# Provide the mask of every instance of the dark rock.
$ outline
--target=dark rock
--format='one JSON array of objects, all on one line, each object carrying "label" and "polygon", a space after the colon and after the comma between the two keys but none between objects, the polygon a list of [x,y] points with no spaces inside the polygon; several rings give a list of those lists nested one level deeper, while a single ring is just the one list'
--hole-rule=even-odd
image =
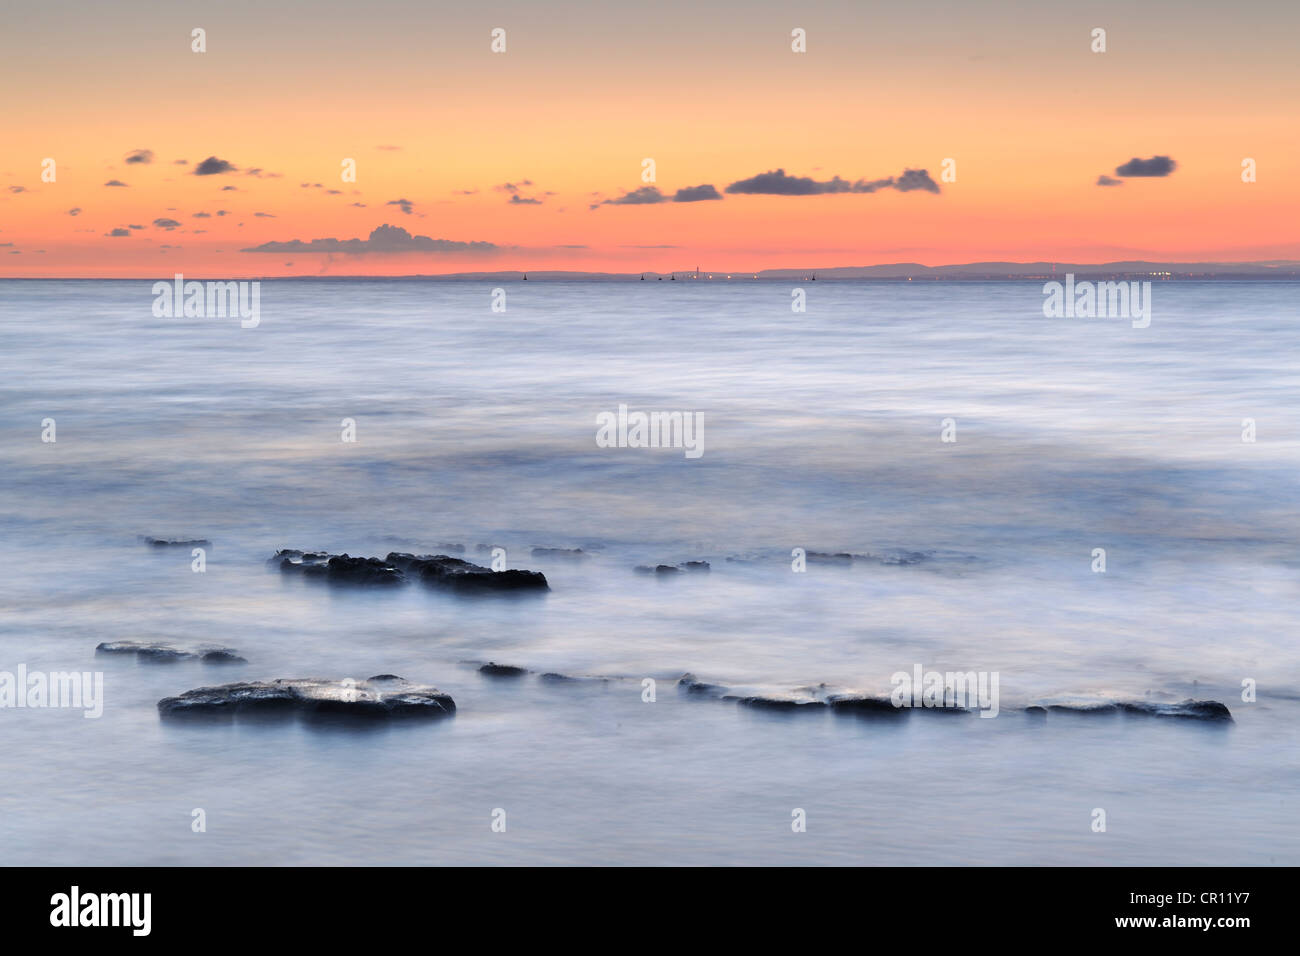
[{"label": "dark rock", "polygon": [[1126,714],[1141,716],[1172,717],[1210,721],[1233,721],[1230,711],[1223,703],[1216,701],[1187,699],[1176,703],[1163,703],[1146,701],[1122,702],[1117,706]]},{"label": "dark rock", "polygon": [[200,660],[206,663],[248,663],[234,649],[209,645],[200,645],[193,650],[169,643],[127,640],[125,641],[103,642],[96,646],[96,653],[111,654],[131,654],[136,656],[138,660],[154,663],[165,663],[186,660]]},{"label": "dark rock", "polygon": [[700,681],[692,673],[685,673],[677,681],[678,689],[691,694],[707,696],[721,696],[726,689],[721,686]]},{"label": "dark rock", "polygon": [[443,555],[416,555],[392,553],[387,556],[387,561],[428,585],[466,593],[493,591],[533,591],[550,590],[545,577],[541,572],[518,569],[509,569],[497,572],[461,559]]},{"label": "dark rock", "polygon": [[545,577],[541,572],[514,569],[498,572],[449,555],[416,555],[392,552],[383,559],[281,549],[268,563],[287,573],[299,573],[306,577],[326,580],[330,583],[365,586],[387,586],[399,584],[411,577],[430,585],[466,593],[493,591],[537,591],[549,589]]},{"label": "dark rock", "polygon": [[499,664],[489,661],[478,668],[478,672],[486,676],[495,677],[515,678],[525,676],[528,672],[526,668],[510,665]]},{"label": "dark rock", "polygon": [[141,540],[150,546],[159,548],[174,547],[188,548],[197,547],[211,547],[211,542],[206,539],[162,539],[146,536],[142,536]]},{"label": "dark rock", "polygon": [[700,572],[710,570],[709,562],[705,561],[688,561],[681,565],[674,565],[662,564],[652,567],[644,565],[638,565],[634,569],[637,573],[667,575],[676,574],[682,571]]},{"label": "dark rock", "polygon": [[824,700],[808,699],[799,699],[758,695],[724,695],[723,700],[733,700],[742,705],[756,708],[788,712],[821,710],[827,708],[827,704]]},{"label": "dark rock", "polygon": [[1094,715],[1116,714],[1120,708],[1114,703],[1109,701],[1082,701],[1069,703],[1053,703],[1048,705],[1048,709],[1055,712]]},{"label": "dark rock", "polygon": [[804,554],[808,563],[821,564],[832,564],[847,565],[852,563],[853,559],[853,555],[848,553],[827,553],[809,551]]},{"label": "dark rock", "polygon": [[850,714],[857,716],[900,716],[907,708],[895,707],[889,698],[848,695],[836,695],[829,698],[829,704],[834,712]]},{"label": "dark rock", "polygon": [[316,679],[284,679],[266,682],[244,682],[195,689],[178,696],[161,699],[157,706],[162,717],[209,716],[252,713],[264,714],[336,715],[377,718],[446,716],[455,712],[455,704],[451,697],[431,686],[414,684],[395,676],[359,681]]}]

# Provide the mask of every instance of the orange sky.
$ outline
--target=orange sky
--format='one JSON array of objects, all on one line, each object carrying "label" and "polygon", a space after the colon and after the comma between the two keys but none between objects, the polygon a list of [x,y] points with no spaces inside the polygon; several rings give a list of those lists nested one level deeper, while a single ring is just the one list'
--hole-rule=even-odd
[{"label": "orange sky", "polygon": [[[750,270],[898,262],[1300,259],[1300,158],[1296,156],[1297,7],[1278,4],[1118,3],[1044,10],[1044,3],[917,3],[898,10],[854,3],[665,5],[619,9],[597,3],[491,4],[468,11],[400,0],[204,4],[134,0],[108,6],[23,0],[0,35],[0,88],[7,90],[0,150],[0,276],[220,276],[437,273],[482,270]],[[656,160],[656,187],[671,197],[678,188],[731,183],[782,167],[789,176],[876,180],[923,168],[939,181],[944,158],[955,159],[957,179],[929,191],[727,196],[720,201],[588,207],[642,187],[642,159]],[[265,242],[364,238],[384,222],[433,239],[493,244],[491,249],[390,253],[242,252]],[[1173,157],[1173,174],[1099,188],[1095,180],[1133,157]],[[227,161],[235,170],[201,177],[193,172],[207,156]],[[511,204],[502,184],[528,182],[517,191],[538,204]],[[1090,52],[1090,30],[1107,29],[1107,53]],[[506,28],[506,53],[490,52],[490,30]],[[794,27],[807,30],[807,53],[789,49]],[[1257,160],[1258,182],[1240,180],[1244,157]],[[205,28],[207,52],[191,52],[192,28]],[[344,158],[357,161],[356,183],[339,178]],[[151,150],[149,163],[126,163],[134,150]],[[55,181],[41,181],[46,158],[55,161]]]}]

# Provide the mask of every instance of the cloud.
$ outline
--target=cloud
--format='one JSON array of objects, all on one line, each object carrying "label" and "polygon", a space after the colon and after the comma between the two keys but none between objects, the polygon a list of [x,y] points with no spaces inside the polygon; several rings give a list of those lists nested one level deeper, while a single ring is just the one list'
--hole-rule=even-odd
[{"label": "cloud", "polygon": [[359,202],[355,202],[350,205],[356,207],[362,208],[366,208],[367,204]]},{"label": "cloud", "polygon": [[104,182],[104,186],[109,187],[127,187],[127,184],[118,180],[114,179]]},{"label": "cloud", "polygon": [[519,205],[540,205],[544,202],[539,199],[517,195],[512,195],[508,203]]},{"label": "cloud", "polygon": [[124,237],[128,237],[130,234],[129,230],[122,228],[116,228],[105,234],[105,236],[117,238]]},{"label": "cloud", "polygon": [[178,227],[182,224],[176,220],[168,218],[158,218],[153,221],[153,226],[170,231]]},{"label": "cloud", "polygon": [[134,230],[142,230],[145,228],[143,225],[135,224],[128,224],[128,228]]},{"label": "cloud", "polygon": [[657,204],[669,201],[667,197],[655,186],[645,186],[613,199],[606,199],[598,203],[592,204],[589,208],[594,209],[601,205],[642,205]]},{"label": "cloud", "polygon": [[26,187],[18,185],[12,185],[7,188],[10,192],[15,194],[22,193],[26,191]]},{"label": "cloud", "polygon": [[874,180],[860,179],[852,183],[837,176],[824,182],[807,177],[789,176],[783,169],[779,168],[752,177],[734,182],[727,186],[725,192],[732,194],[803,196],[851,193],[873,193],[881,189],[890,188],[903,192],[922,190],[938,194],[941,189],[929,175],[927,170],[906,169],[900,177],[890,177]]},{"label": "cloud", "polygon": [[1115,169],[1115,175],[1123,177],[1164,177],[1170,175],[1176,167],[1176,162],[1167,156],[1159,155],[1146,160],[1135,157]]},{"label": "cloud", "polygon": [[398,200],[388,201],[385,205],[397,205],[404,214],[411,215],[414,203],[404,198],[403,198]]},{"label": "cloud", "polygon": [[188,159],[178,159],[172,162],[175,165],[188,165]]},{"label": "cloud", "polygon": [[237,168],[232,163],[214,156],[209,156],[195,167],[192,175],[201,176],[216,175],[235,171]]},{"label": "cloud", "polygon": [[378,150],[385,151],[399,151],[403,148],[401,146],[391,145],[381,145],[374,147]]},{"label": "cloud", "polygon": [[67,214],[71,216],[76,216],[80,214],[82,210],[80,207],[75,207],[68,210]]},{"label": "cloud", "polygon": [[229,211],[225,210],[218,210],[216,214],[219,217],[223,217],[229,215]]},{"label": "cloud", "polygon": [[922,190],[936,194],[940,194],[940,187],[929,175],[927,170],[905,169],[904,173],[892,183],[892,187],[898,191],[903,192]]},{"label": "cloud", "polygon": [[499,247],[490,242],[474,241],[468,242],[413,235],[403,228],[384,223],[372,231],[367,239],[349,239],[321,238],[308,241],[301,240],[275,241],[240,250],[244,252],[295,253],[391,254],[417,252],[449,253],[468,252],[495,252]]},{"label": "cloud", "polygon": [[497,190],[515,194],[523,187],[529,187],[533,185],[532,180],[524,179],[517,183],[507,182],[493,187]]},{"label": "cloud", "polygon": [[272,214],[261,212],[255,212],[253,216],[260,218],[277,218]]},{"label": "cloud", "polygon": [[678,189],[673,197],[672,202],[692,202],[723,199],[723,197],[712,184],[704,184],[696,186]]},{"label": "cloud", "polygon": [[211,218],[211,214],[206,212],[199,212],[194,214],[192,218]]},{"label": "cloud", "polygon": [[236,186],[231,185],[228,185],[221,187],[221,191],[238,191]]},{"label": "cloud", "polygon": [[1099,176],[1096,182],[1096,185],[1106,187],[1123,185],[1123,181],[1103,174]]},{"label": "cloud", "polygon": [[154,153],[146,148],[129,152],[124,159],[125,164],[151,164],[154,158]]}]

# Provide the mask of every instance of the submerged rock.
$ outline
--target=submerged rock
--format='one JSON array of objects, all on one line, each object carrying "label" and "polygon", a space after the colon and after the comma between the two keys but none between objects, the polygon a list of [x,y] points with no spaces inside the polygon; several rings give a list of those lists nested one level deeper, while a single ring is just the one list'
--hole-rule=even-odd
[{"label": "submerged rock", "polygon": [[736,702],[744,706],[789,712],[800,711],[824,710],[827,706],[827,702],[823,700],[804,698],[782,697],[765,695],[736,695],[726,694],[722,699]]},{"label": "submerged rock", "polygon": [[243,682],[194,689],[175,697],[163,698],[157,704],[161,717],[232,715],[244,713],[298,715],[335,715],[377,718],[448,716],[456,711],[452,697],[432,686],[415,684],[393,675],[379,675],[363,681],[327,679],[285,679],[257,682]]},{"label": "submerged rock", "polygon": [[850,714],[857,716],[900,716],[907,708],[895,707],[889,698],[851,695],[833,695],[828,702],[834,712]]},{"label": "submerged rock", "polygon": [[[1187,699],[1180,702],[1088,700],[1084,699],[1061,702],[1050,702],[1045,705],[1052,712],[1089,715],[1109,715],[1122,714],[1134,716],[1169,717],[1214,721],[1233,721],[1232,715],[1226,705],[1218,701]],[[1041,710],[1042,706],[1027,708],[1027,712],[1031,710]]]},{"label": "submerged rock", "polygon": [[465,560],[444,555],[415,555],[400,553],[390,553],[385,560],[428,585],[464,592],[549,590],[549,586],[543,572],[518,569],[509,569],[497,572]]},{"label": "submerged rock", "polygon": [[638,573],[647,574],[670,575],[684,571],[697,572],[710,570],[709,562],[700,560],[692,560],[679,565],[660,564],[653,567],[646,565],[638,565],[633,569]]},{"label": "submerged rock", "polygon": [[96,646],[96,653],[132,655],[143,661],[156,662],[171,662],[185,660],[199,660],[206,663],[247,663],[246,659],[239,655],[236,649],[211,645],[200,645],[191,649],[168,643],[126,640],[124,641],[103,642]]},{"label": "submerged rock", "polygon": [[541,572],[513,569],[498,572],[449,555],[416,555],[390,552],[384,559],[281,549],[268,563],[286,573],[299,573],[306,577],[323,579],[330,583],[365,586],[387,586],[401,584],[409,578],[419,580],[426,584],[465,593],[495,591],[549,590],[545,577]]},{"label": "submerged rock", "polygon": [[829,553],[810,551],[805,552],[806,562],[812,564],[829,564],[848,565],[852,563],[854,555],[847,553]]},{"label": "submerged rock", "polygon": [[691,694],[720,697],[725,692],[725,688],[719,685],[707,683],[699,680],[689,672],[682,675],[677,682],[678,689]]},{"label": "submerged rock", "polygon": [[1165,703],[1145,701],[1121,702],[1118,706],[1126,714],[1145,716],[1172,717],[1213,721],[1233,721],[1230,711],[1223,703],[1216,701],[1187,699],[1177,703]]},{"label": "submerged rock", "polygon": [[189,548],[194,547],[211,547],[211,542],[206,539],[163,539],[146,536],[141,536],[141,540],[147,545],[160,548],[173,547]]},{"label": "submerged rock", "polygon": [[528,672],[527,668],[511,665],[504,665],[489,661],[478,668],[478,672],[486,676],[514,678],[525,676]]}]

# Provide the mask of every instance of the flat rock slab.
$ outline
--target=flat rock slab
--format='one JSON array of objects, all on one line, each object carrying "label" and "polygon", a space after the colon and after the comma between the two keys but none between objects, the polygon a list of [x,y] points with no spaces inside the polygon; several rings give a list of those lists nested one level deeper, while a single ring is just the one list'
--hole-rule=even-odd
[{"label": "flat rock slab", "polygon": [[518,569],[510,569],[497,572],[462,559],[446,555],[417,555],[391,552],[385,558],[333,555],[323,552],[306,552],[289,549],[279,551],[268,563],[285,573],[295,573],[337,584],[364,586],[394,586],[415,579],[428,585],[461,593],[544,591],[550,589],[542,572]]},{"label": "flat rock slab", "polygon": [[209,716],[248,714],[363,717],[369,718],[441,717],[453,714],[456,708],[453,698],[434,687],[412,683],[394,675],[379,675],[363,681],[347,679],[285,679],[257,682],[242,682],[194,689],[178,696],[161,699],[157,706],[162,717]]},{"label": "flat rock slab", "polygon": [[211,542],[206,539],[164,539],[141,535],[140,540],[152,547],[160,548],[175,547],[179,548],[198,547],[211,547]]},{"label": "flat rock slab", "polygon": [[235,649],[213,645],[200,645],[190,648],[164,642],[149,642],[132,640],[101,642],[96,648],[97,653],[108,654],[135,655],[138,660],[163,663],[187,660],[197,660],[207,663],[247,663],[246,659],[239,655]]},{"label": "flat rock slab", "polygon": [[[1177,702],[1141,701],[1079,700],[1046,703],[1047,710],[1056,713],[1091,715],[1110,715],[1121,714],[1133,716],[1168,717],[1209,721],[1233,722],[1232,714],[1225,704],[1211,700],[1188,699]],[[1042,711],[1042,706],[1027,707],[1027,711]]]}]

